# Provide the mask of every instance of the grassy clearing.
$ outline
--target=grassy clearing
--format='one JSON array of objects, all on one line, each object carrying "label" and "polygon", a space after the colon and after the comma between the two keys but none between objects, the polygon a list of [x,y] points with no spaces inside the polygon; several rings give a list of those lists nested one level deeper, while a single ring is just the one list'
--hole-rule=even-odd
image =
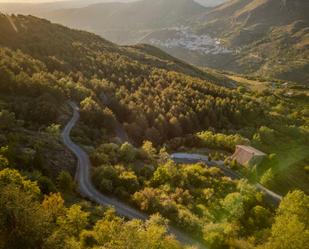
[{"label": "grassy clearing", "polygon": [[[284,194],[294,189],[301,189],[308,193],[309,191],[309,175],[305,168],[309,163],[309,153],[308,140],[304,139],[307,133],[300,135],[294,134],[292,130],[287,132],[286,128],[290,125],[282,123],[283,124],[274,124],[273,129],[273,137],[267,135],[260,145],[254,145],[263,151],[269,154],[276,154],[276,160],[262,165],[258,169],[258,176],[254,173],[250,177],[260,181],[264,173],[271,168],[274,178],[269,187],[273,190],[279,193]],[[274,106],[277,104],[282,106],[284,111],[274,109],[271,114],[281,116],[290,115],[290,119],[295,119],[294,125],[304,127],[308,126],[309,94],[308,88],[292,84],[287,85],[281,85],[274,81],[260,81],[252,79],[246,79],[240,75],[226,75],[232,80],[236,81],[241,86],[245,87],[254,94],[265,90],[269,90],[274,93],[275,99]],[[292,93],[292,96],[287,96],[287,93]]]},{"label": "grassy clearing", "polygon": [[234,81],[235,81],[241,86],[243,86],[247,88],[252,91],[260,92],[265,90],[269,88],[271,83],[269,82],[262,82],[255,80],[247,79],[237,75],[228,75],[228,79],[229,78]]},{"label": "grassy clearing", "polygon": [[287,141],[286,145],[281,145],[280,148],[276,149],[275,152],[277,154],[278,162],[273,168],[274,174],[276,177],[276,182],[274,185],[274,189],[281,193],[286,193],[290,190],[298,188],[303,190],[309,193],[309,175],[305,172],[304,167],[309,164],[309,151],[307,146],[300,144],[289,142]]}]

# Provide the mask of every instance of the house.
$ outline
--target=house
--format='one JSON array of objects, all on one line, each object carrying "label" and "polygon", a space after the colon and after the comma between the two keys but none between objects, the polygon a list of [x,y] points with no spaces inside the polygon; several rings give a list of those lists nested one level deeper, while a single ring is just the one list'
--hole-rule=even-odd
[{"label": "house", "polygon": [[236,148],[235,152],[231,157],[232,160],[236,160],[238,164],[250,166],[257,165],[261,163],[263,159],[268,155],[250,146],[242,145],[237,145]]}]

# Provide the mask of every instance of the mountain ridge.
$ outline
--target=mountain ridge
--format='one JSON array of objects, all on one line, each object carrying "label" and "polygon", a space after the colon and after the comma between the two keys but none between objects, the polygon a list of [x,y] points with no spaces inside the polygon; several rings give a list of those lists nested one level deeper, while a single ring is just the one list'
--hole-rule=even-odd
[{"label": "mountain ridge", "polygon": [[[120,44],[130,44],[135,43],[150,30],[158,29],[178,25],[185,22],[190,17],[203,12],[206,8],[192,0],[164,0],[154,1],[145,0],[129,3],[100,3],[88,6],[84,8],[66,9],[55,11],[42,15],[42,17],[49,19],[55,22],[61,23],[70,27],[77,28],[81,28],[98,34]],[[90,15],[92,19],[88,19]]]},{"label": "mountain ridge", "polygon": [[230,71],[243,74],[249,74],[255,77],[276,78],[285,81],[293,81],[305,85],[309,84],[308,80],[309,58],[308,51],[309,39],[308,22],[309,2],[298,0],[293,1],[287,0],[231,0],[212,8],[206,8],[191,0],[167,0],[153,1],[145,0],[128,3],[101,3],[80,8],[57,10],[41,14],[42,17],[70,27],[90,31],[119,44],[128,44],[147,43],[158,47],[168,53],[189,63],[198,66]]},{"label": "mountain ridge", "polygon": [[199,66],[203,66],[245,74],[249,74],[255,77],[261,77],[286,81],[293,81],[305,85],[309,84],[308,78],[309,60],[308,48],[309,42],[309,25],[307,12],[309,12],[309,2],[301,1],[249,0],[231,0],[216,7],[207,10],[203,13],[193,17],[186,23],[187,27],[177,29],[173,28],[155,31],[146,37],[143,42],[152,44],[177,57]]},{"label": "mountain ridge", "polygon": [[[15,15],[8,16],[0,13],[0,29],[3,36],[0,37],[0,44],[11,49],[18,49],[38,59],[44,59],[46,64],[61,70],[67,70],[65,60],[67,56],[76,55],[77,61],[79,52],[78,48],[81,43],[88,44],[91,48],[100,52],[105,51],[113,53],[120,53],[124,56],[131,57],[131,59],[137,60],[146,65],[155,65],[160,68],[185,74],[200,78],[204,80],[209,80],[216,84],[227,86],[231,80],[223,77],[217,78],[216,74],[212,75],[204,70],[202,70],[172,56],[157,48],[147,44],[143,44],[120,46],[105,39],[95,34],[86,31],[74,30],[58,24],[54,24],[47,20],[33,16]],[[32,49],[32,39],[37,39],[36,44],[36,49]],[[44,46],[46,41],[53,41],[48,47]],[[82,71],[87,74],[87,70]],[[44,47],[44,53],[41,51]],[[40,32],[40,37],[37,36]],[[57,58],[54,56],[60,56]]]},{"label": "mountain ridge", "polygon": [[[1,55],[0,72],[1,76],[0,83],[1,92],[18,96],[27,95],[33,101],[39,101],[39,108],[47,107],[42,118],[34,118],[49,123],[59,112],[54,103],[65,101],[69,99],[89,104],[94,108],[102,105],[100,98],[102,91],[111,99],[111,110],[106,107],[103,113],[99,112],[86,116],[90,126],[106,127],[108,130],[112,124],[113,115],[117,115],[128,133],[138,144],[146,139],[159,143],[171,138],[199,130],[205,127],[218,127],[218,129],[239,127],[243,124],[261,121],[249,118],[255,113],[260,113],[264,112],[253,98],[243,98],[236,90],[236,85],[227,88],[233,80],[217,73],[201,70],[177,59],[152,46],[147,45],[125,46],[119,46],[93,34],[83,31],[73,30],[58,24],[53,24],[49,21],[31,16],[15,15],[10,16],[0,15],[0,51]],[[16,109],[17,116],[23,115],[28,112]],[[239,115],[244,115],[244,119],[239,119]]]},{"label": "mountain ridge", "polygon": [[[309,44],[309,19],[307,14],[309,10],[309,3],[301,0],[291,1],[257,0],[235,1],[233,0],[219,6],[207,14],[205,18],[205,25],[197,33],[208,33],[216,37],[220,37],[228,47],[233,47],[239,50],[228,66],[220,69],[227,69],[238,72],[275,77],[282,79],[299,81],[297,82],[308,85],[308,64],[309,56],[308,52]],[[249,64],[252,68],[246,67]]]}]

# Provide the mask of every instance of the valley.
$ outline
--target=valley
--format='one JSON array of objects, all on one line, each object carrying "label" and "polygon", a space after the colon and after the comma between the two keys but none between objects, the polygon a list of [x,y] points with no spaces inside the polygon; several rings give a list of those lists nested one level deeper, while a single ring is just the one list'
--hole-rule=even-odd
[{"label": "valley", "polygon": [[83,1],[25,5],[0,4],[14,9],[18,7],[27,15],[0,14],[0,249],[99,249],[284,249],[299,249],[308,246],[309,188],[309,109],[307,25],[306,4],[300,1],[246,0],[216,1],[170,0],[144,0],[125,3],[88,3]]},{"label": "valley", "polygon": [[[235,73],[246,74],[256,77],[266,78],[270,80],[277,79],[289,82],[296,82],[303,85],[308,85],[308,29],[308,19],[306,14],[309,8],[308,3],[299,0],[295,1],[259,0],[233,1],[218,1],[214,4],[189,0],[162,0],[154,2],[149,0],[144,0],[125,3],[91,3],[87,6],[79,5],[58,4],[58,8],[47,5],[31,5],[27,8],[2,4],[2,8],[11,12],[20,12],[21,8],[26,10],[25,14],[33,14],[70,27],[90,31],[116,43],[124,45],[133,45],[141,42],[156,46],[178,58],[200,67],[209,67],[214,69],[231,71]],[[276,15],[272,15],[273,11],[279,10]]]},{"label": "valley", "polygon": [[[195,51],[203,55],[214,54],[212,55],[219,54],[223,54],[232,53],[232,51],[222,46],[219,40],[214,39],[207,35],[197,35],[190,32],[190,27],[181,26],[167,29],[166,30],[156,31],[148,35],[141,40],[141,42],[149,43],[152,45],[165,49],[182,49],[191,51]],[[158,36],[161,36],[162,33],[162,37],[159,39],[155,38]],[[162,38],[166,35],[166,39]]]}]

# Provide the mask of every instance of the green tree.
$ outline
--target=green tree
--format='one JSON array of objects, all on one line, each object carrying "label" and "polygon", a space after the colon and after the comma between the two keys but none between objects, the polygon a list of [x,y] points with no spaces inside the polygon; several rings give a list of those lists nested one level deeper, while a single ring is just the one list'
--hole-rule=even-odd
[{"label": "green tree", "polygon": [[157,152],[152,143],[153,142],[148,141],[144,141],[144,142],[142,146],[142,150],[146,157],[153,161],[155,160]]},{"label": "green tree", "polygon": [[120,186],[125,188],[128,192],[133,193],[138,190],[139,186],[138,178],[137,177],[133,171],[125,171],[121,173],[119,177],[120,185]]},{"label": "green tree", "polygon": [[176,164],[172,161],[168,161],[168,162],[162,165],[159,165],[153,175],[152,182],[155,186],[158,186],[162,184],[170,184],[174,186],[178,186],[180,187],[185,180],[181,171],[177,168]]},{"label": "green tree", "polygon": [[230,238],[234,237],[237,233],[237,227],[232,225],[233,224],[225,223],[208,223],[204,228],[203,232],[204,236],[203,237],[206,243],[210,248],[215,249],[222,249],[229,248],[228,246]]},{"label": "green tree", "polygon": [[42,203],[42,207],[46,210],[47,214],[51,220],[51,221],[55,222],[59,216],[61,216],[65,214],[65,210],[64,201],[60,194],[58,193],[54,193],[47,196],[46,195]]},{"label": "green tree", "polygon": [[46,128],[46,132],[50,135],[55,138],[59,138],[60,136],[60,128],[61,128],[59,124],[52,124]]},{"label": "green tree", "polygon": [[70,192],[74,190],[74,182],[72,177],[70,173],[66,171],[61,171],[57,178],[57,184],[59,188],[60,189],[65,192]]},{"label": "green tree", "polygon": [[40,190],[36,183],[33,182],[20,175],[20,174],[17,170],[5,169],[1,171],[0,172],[0,189],[5,187],[9,185],[14,186],[19,189],[28,193],[34,198],[38,197],[40,194]]},{"label": "green tree", "polygon": [[0,156],[0,170],[5,168],[9,166],[9,162],[8,159],[1,155]]},{"label": "green tree", "polygon": [[36,183],[30,181],[21,176],[16,170],[5,169],[0,172],[0,231],[2,243],[6,249],[23,248],[28,249],[40,247],[47,235],[49,235],[51,227],[45,211],[40,204],[38,200],[39,200],[40,191]]},{"label": "green tree", "polygon": [[261,229],[269,227],[272,221],[272,215],[270,211],[263,207],[259,205],[257,205],[251,210],[250,215],[249,221],[252,229],[255,230],[261,230]]},{"label": "green tree", "polygon": [[228,215],[228,218],[231,220],[237,220],[241,219],[244,215],[245,213],[244,200],[241,194],[236,192],[237,193],[231,193],[227,195],[221,203],[223,208]]},{"label": "green tree", "polygon": [[19,127],[21,123],[16,120],[15,113],[10,112],[6,110],[0,110],[0,129],[5,130],[10,130],[15,129]]},{"label": "green tree", "polygon": [[309,244],[309,197],[302,191],[297,190],[287,194],[281,202],[276,214],[275,221],[271,228],[271,235],[267,243],[260,247],[264,249],[283,249],[281,248],[294,249],[307,248]]},{"label": "green tree", "polygon": [[182,249],[181,245],[172,237],[167,235],[167,231],[166,222],[162,218],[157,215],[150,218],[145,224],[139,220],[133,220],[126,222],[124,220],[117,218],[113,216],[107,216],[101,220],[97,222],[94,228],[94,237],[98,245],[104,248],[135,249]]},{"label": "green tree", "polygon": [[80,206],[75,204],[76,205],[72,205],[68,210],[67,208],[66,214],[62,217],[58,217],[57,222],[59,226],[61,231],[65,232],[67,235],[72,236],[78,237],[82,230],[86,228],[88,224],[88,220],[89,214],[90,213],[82,211]]},{"label": "green tree", "polygon": [[265,186],[267,187],[271,187],[274,180],[274,176],[273,171],[271,168],[267,170],[262,176],[260,180],[260,183]]},{"label": "green tree", "polygon": [[168,162],[170,160],[170,156],[165,147],[164,147],[160,149],[159,154],[159,163],[163,164]]},{"label": "green tree", "polygon": [[136,156],[136,150],[130,143],[126,142],[122,144],[120,148],[120,156],[122,160],[128,163],[133,162],[135,160]]}]

